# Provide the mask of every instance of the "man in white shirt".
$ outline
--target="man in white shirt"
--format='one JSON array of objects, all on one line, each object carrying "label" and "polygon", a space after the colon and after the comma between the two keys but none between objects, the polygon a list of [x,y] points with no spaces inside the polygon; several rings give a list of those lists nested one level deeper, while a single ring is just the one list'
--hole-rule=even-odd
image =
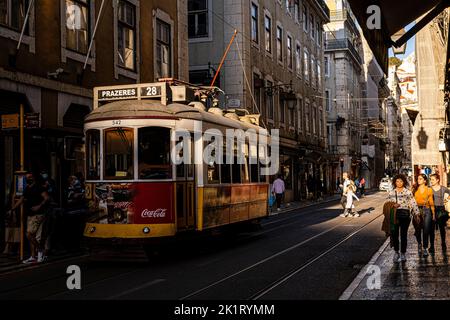
[{"label": "man in white shirt", "polygon": [[278,178],[274,181],[272,189],[272,193],[275,194],[276,198],[277,206],[277,211],[280,211],[281,209],[281,204],[284,192],[285,192],[285,184],[283,180],[282,179],[282,175],[278,175]]}]

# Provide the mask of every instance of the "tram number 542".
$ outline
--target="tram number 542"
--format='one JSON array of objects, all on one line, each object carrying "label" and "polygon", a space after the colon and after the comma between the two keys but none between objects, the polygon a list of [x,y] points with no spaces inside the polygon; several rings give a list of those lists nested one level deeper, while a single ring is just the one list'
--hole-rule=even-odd
[{"label": "tram number 542", "polygon": [[120,120],[113,120],[112,123],[113,126],[120,126],[122,123],[122,121]]}]

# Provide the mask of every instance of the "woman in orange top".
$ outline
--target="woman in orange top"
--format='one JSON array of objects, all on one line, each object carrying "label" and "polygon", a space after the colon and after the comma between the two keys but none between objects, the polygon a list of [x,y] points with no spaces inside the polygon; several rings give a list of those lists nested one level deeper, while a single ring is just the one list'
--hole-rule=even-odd
[{"label": "woman in orange top", "polygon": [[[429,255],[429,253],[434,254],[434,235],[435,237],[434,228],[436,219],[435,218],[435,209],[433,197],[433,191],[428,185],[428,177],[424,174],[420,174],[417,178],[417,184],[413,188],[413,192],[415,199],[424,218],[423,235],[423,256],[425,257]],[[421,236],[420,232],[417,236],[417,239],[419,247],[419,254],[421,250]]]}]

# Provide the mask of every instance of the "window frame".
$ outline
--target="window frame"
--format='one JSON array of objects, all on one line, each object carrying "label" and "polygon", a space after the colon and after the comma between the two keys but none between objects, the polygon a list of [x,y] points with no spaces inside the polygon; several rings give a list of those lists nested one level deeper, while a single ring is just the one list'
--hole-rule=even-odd
[{"label": "window frame", "polygon": [[[136,129],[132,127],[128,127],[113,127],[107,128],[102,131],[102,141],[103,139],[102,151],[104,156],[102,156],[102,174],[103,172],[102,179],[105,181],[135,181],[136,177],[135,176],[135,162],[136,160],[135,147]],[[114,178],[107,176],[106,172],[107,162],[107,154],[106,150],[107,146],[107,136],[108,132],[116,131],[120,128],[125,131],[129,131],[133,133],[132,142],[131,159],[132,173],[131,177],[127,175],[126,177],[118,177]]]},{"label": "window frame", "polygon": [[[201,12],[207,11],[207,17],[208,21],[207,30],[208,35],[207,36],[197,37],[192,37],[194,38],[189,37],[189,33],[188,35],[189,43],[208,42],[213,40],[213,20],[212,7],[213,3],[212,0],[205,0],[207,4],[207,9],[205,10],[200,10],[203,11]],[[189,11],[187,11],[188,17],[188,29],[189,27]],[[198,12],[197,12],[193,14],[198,14]]]},{"label": "window frame", "polygon": [[[273,27],[273,23],[271,15],[269,15],[267,11],[265,11],[264,18],[264,32],[265,50],[266,54],[270,55],[271,57],[273,54],[273,37],[272,33]],[[270,27],[268,31],[266,22],[269,21],[270,25]],[[269,41],[267,41],[267,35],[269,35]],[[270,50],[267,50],[267,47],[268,45]]]},{"label": "window frame", "polygon": [[[250,19],[251,23],[250,24],[251,28],[251,32],[250,34],[252,42],[254,45],[259,46],[260,42],[259,25],[259,5],[253,1],[251,1],[250,4]],[[254,16],[254,8],[256,11],[256,16]]]},{"label": "window frame", "polygon": [[276,57],[277,61],[279,64],[284,66],[284,52],[283,47],[284,43],[283,38],[284,31],[282,25],[277,23],[276,32],[276,36],[277,50]]},{"label": "window frame", "polygon": [[[22,43],[28,46],[28,51],[33,54],[36,53],[36,45],[35,24],[36,18],[35,20],[36,13],[35,6],[34,4],[31,8],[29,17],[28,22],[28,28],[27,32],[23,35],[22,39]],[[21,34],[21,30],[17,30],[14,28],[12,28],[8,25],[4,24],[0,24],[0,37],[12,40],[18,42],[20,38]],[[27,7],[29,3],[28,1]],[[13,1],[15,0],[8,0]],[[7,14],[10,15],[10,13]]]}]

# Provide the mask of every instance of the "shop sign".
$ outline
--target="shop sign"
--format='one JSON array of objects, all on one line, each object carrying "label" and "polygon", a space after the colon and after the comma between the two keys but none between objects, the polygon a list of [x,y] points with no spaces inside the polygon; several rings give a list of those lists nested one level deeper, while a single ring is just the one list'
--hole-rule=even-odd
[{"label": "shop sign", "polygon": [[8,114],[6,115],[2,115],[1,117],[1,121],[2,125],[1,128],[5,130],[6,129],[18,129],[19,127],[19,114]]}]

